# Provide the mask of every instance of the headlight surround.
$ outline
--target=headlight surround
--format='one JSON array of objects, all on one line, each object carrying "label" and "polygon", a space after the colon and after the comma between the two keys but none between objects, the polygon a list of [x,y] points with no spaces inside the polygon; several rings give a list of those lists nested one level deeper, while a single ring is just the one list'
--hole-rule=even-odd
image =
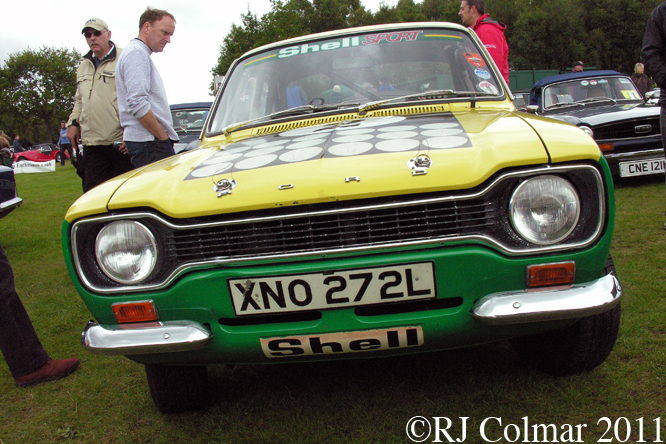
[{"label": "headlight surround", "polygon": [[579,128],[582,130],[591,137],[594,138],[594,133],[592,129],[590,127],[586,126],[580,126]]},{"label": "headlight surround", "polygon": [[580,198],[572,184],[568,181],[560,177],[552,175],[545,175],[528,179],[517,187],[510,201],[510,220],[513,227],[518,234],[528,241],[538,245],[549,245],[557,243],[565,239],[575,228],[580,216],[581,210]]},{"label": "headlight surround", "polygon": [[113,222],[103,227],[97,235],[95,242],[95,253],[98,264],[103,273],[111,279],[122,284],[136,284],[145,280],[154,270],[157,260],[157,245],[155,237],[145,225],[135,221],[126,220]]}]

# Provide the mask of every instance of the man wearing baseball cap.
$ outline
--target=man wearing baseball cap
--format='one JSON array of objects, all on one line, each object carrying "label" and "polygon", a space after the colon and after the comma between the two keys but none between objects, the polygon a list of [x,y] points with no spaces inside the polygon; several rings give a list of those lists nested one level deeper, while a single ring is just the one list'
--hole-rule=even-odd
[{"label": "man wearing baseball cap", "polygon": [[[117,60],[123,50],[115,46],[111,40],[111,32],[106,22],[99,18],[90,18],[84,25],[82,31],[90,50],[81,60],[77,73],[77,87],[75,95],[75,105],[67,123],[67,137],[75,148],[81,140],[84,148],[83,154],[82,171],[78,171],[83,180],[83,191],[85,192],[113,177],[133,169],[130,159],[126,153],[123,138],[123,131],[120,124],[118,108],[115,77]],[[119,148],[114,146],[114,142],[120,142]]]},{"label": "man wearing baseball cap", "polygon": [[581,72],[584,70],[584,66],[582,61],[576,61],[573,65],[572,73],[573,72]]}]

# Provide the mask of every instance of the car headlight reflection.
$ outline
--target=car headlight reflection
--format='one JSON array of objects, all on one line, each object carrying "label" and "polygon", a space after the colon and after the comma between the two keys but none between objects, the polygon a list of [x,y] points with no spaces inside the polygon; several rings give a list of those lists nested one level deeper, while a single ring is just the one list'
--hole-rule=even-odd
[{"label": "car headlight reflection", "polygon": [[559,242],[567,237],[575,227],[580,215],[580,199],[571,183],[564,179],[557,176],[548,175],[532,178],[527,180],[517,187],[510,201],[510,219],[513,226],[519,235],[528,241],[540,245],[549,245]]},{"label": "car headlight reflection", "polygon": [[102,271],[111,279],[122,284],[135,284],[141,282],[148,277],[155,267],[157,256],[157,247],[155,238],[149,229],[141,223],[134,221],[116,221],[104,227],[97,236],[95,244],[95,252],[98,263]]}]

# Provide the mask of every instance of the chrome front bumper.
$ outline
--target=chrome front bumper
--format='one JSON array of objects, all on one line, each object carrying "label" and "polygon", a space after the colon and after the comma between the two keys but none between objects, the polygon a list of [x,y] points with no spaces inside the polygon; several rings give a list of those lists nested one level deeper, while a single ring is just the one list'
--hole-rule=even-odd
[{"label": "chrome front bumper", "polygon": [[212,339],[211,334],[200,324],[189,321],[179,321],[177,322],[157,322],[142,324],[128,324],[109,326],[103,326],[89,322],[82,334],[82,345],[91,352],[106,355],[132,355],[189,351],[197,350],[206,347]]},{"label": "chrome front bumper", "polygon": [[[610,309],[620,301],[622,290],[618,280],[612,273],[595,281],[585,284],[563,287],[538,289],[526,291],[497,293],[486,296],[475,303],[472,309],[472,315],[479,323],[495,325],[506,325],[557,320],[573,319],[604,312]],[[133,355],[190,351],[205,348],[212,339],[211,333],[198,323],[189,321],[175,321],[173,322],[157,322],[142,324],[131,324],[104,326],[89,322],[82,334],[82,345],[91,352],[106,355]]]},{"label": "chrome front bumper", "polygon": [[619,302],[622,295],[622,289],[617,278],[614,274],[610,274],[595,281],[583,284],[564,287],[560,287],[497,293],[486,296],[475,303],[472,309],[472,315],[479,323],[495,325],[507,325],[555,320],[562,320],[579,318],[608,311]]},{"label": "chrome front bumper", "polygon": [[664,148],[659,148],[661,149],[656,149],[640,151],[636,151],[623,153],[618,153],[604,154],[604,158],[605,157],[609,164],[630,161],[636,161],[654,159],[656,158],[659,159],[664,157]]}]

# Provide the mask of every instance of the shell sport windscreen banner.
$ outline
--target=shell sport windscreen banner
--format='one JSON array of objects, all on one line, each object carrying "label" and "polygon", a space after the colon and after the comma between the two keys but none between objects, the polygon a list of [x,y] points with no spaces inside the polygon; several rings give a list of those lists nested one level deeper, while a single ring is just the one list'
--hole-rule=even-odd
[{"label": "shell sport windscreen banner", "polygon": [[54,159],[44,162],[35,162],[26,160],[13,163],[14,174],[27,173],[34,173],[55,172],[56,167]]}]

